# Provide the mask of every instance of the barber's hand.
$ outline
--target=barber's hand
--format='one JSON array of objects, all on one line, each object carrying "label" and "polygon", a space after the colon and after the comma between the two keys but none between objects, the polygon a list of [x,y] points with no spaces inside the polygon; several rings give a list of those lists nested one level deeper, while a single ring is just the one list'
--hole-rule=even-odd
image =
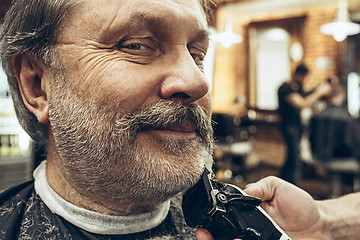
[{"label": "barber's hand", "polygon": [[315,91],[319,93],[319,95],[323,96],[327,96],[331,94],[333,91],[333,86],[329,83],[325,82],[327,83],[322,83],[317,87]]},{"label": "barber's hand", "polygon": [[323,239],[321,235],[321,231],[323,228],[323,222],[321,219],[319,210],[316,202],[308,193],[289,183],[276,177],[267,177],[253,184],[248,185],[245,192],[251,196],[261,198],[263,202],[261,206],[274,220],[293,240],[302,239],[300,240]]}]

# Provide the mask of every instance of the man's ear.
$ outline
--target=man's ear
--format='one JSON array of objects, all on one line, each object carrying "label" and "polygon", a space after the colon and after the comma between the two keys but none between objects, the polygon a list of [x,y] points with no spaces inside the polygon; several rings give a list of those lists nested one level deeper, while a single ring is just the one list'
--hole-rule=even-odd
[{"label": "man's ear", "polygon": [[20,92],[24,103],[28,110],[34,114],[40,123],[46,125],[49,121],[49,115],[47,94],[47,90],[48,80],[44,72],[45,66],[38,60],[28,54],[24,54],[13,58],[12,64],[13,70],[18,82]]}]

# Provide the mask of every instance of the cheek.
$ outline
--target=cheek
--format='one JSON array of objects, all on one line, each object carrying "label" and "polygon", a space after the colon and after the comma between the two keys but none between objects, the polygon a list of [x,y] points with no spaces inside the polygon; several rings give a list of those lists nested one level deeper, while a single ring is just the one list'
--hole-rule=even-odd
[{"label": "cheek", "polygon": [[152,83],[155,81],[148,80],[141,76],[136,77],[134,76],[130,76],[128,72],[125,74],[117,73],[103,77],[103,81],[99,84],[99,88],[97,90],[97,94],[100,101],[107,101],[104,103],[118,105],[123,111],[128,112],[137,109],[145,103],[153,101],[156,97],[157,89],[156,84]]},{"label": "cheek", "polygon": [[129,112],[134,110],[146,103],[154,100],[158,94],[158,76],[151,74],[151,70],[143,66],[136,66],[119,61],[104,61],[103,64],[91,65],[83,65],[83,64],[76,69],[75,68],[70,70],[74,85],[78,92],[83,93],[85,98],[91,97],[100,106],[112,105],[112,106],[125,112]]},{"label": "cheek", "polygon": [[154,94],[157,84],[158,76],[153,75],[156,71],[149,65],[134,64],[116,54],[101,51],[85,50],[76,50],[73,46],[63,47],[61,54],[61,59],[63,59],[64,67],[74,87],[79,91],[93,96],[97,99],[107,99],[111,101],[115,101],[126,104],[130,104],[138,102],[143,102],[149,96]]},{"label": "cheek", "polygon": [[95,90],[97,104],[100,106],[106,106],[111,108],[115,111],[121,111],[125,113],[133,112],[142,106],[146,102],[148,102],[152,95],[155,90],[150,90],[149,86],[143,84],[127,75],[115,74],[109,75],[103,77],[101,82]]}]

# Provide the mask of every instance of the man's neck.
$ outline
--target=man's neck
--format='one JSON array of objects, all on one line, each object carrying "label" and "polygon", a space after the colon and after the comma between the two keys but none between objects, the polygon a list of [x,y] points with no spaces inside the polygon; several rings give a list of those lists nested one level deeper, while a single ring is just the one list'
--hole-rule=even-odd
[{"label": "man's neck", "polygon": [[35,183],[34,184],[35,190],[45,204],[50,210],[53,213],[61,217],[67,221],[80,228],[93,233],[102,234],[129,234],[136,233],[148,230],[157,226],[163,222],[167,215],[169,210],[170,202],[166,202],[154,211],[132,216],[122,216],[99,213],[100,212],[91,211],[73,204],[60,196],[51,188],[46,179],[46,168],[47,162],[45,161],[38,166],[34,172]]},{"label": "man's neck", "polygon": [[60,196],[65,200],[79,207],[87,209],[93,211],[106,214],[113,215],[123,215],[123,213],[119,211],[119,212],[109,209],[99,204],[80,194],[76,189],[71,186],[62,173],[64,170],[63,165],[61,170],[54,161],[52,161],[50,155],[47,162],[46,173],[46,178],[51,188]]}]

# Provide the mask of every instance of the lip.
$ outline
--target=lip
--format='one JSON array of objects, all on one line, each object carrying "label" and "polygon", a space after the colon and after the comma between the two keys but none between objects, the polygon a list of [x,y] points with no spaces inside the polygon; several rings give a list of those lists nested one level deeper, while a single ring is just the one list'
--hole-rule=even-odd
[{"label": "lip", "polygon": [[174,139],[191,139],[196,137],[197,136],[196,131],[197,128],[190,126],[186,125],[186,126],[181,125],[178,125],[174,126],[170,126],[168,127],[151,129],[150,132],[154,132],[153,133],[167,138]]},{"label": "lip", "polygon": [[180,132],[188,133],[189,132],[195,132],[196,128],[194,127],[182,125],[175,125],[177,126],[172,126],[164,128],[160,128],[159,130],[166,130]]}]

